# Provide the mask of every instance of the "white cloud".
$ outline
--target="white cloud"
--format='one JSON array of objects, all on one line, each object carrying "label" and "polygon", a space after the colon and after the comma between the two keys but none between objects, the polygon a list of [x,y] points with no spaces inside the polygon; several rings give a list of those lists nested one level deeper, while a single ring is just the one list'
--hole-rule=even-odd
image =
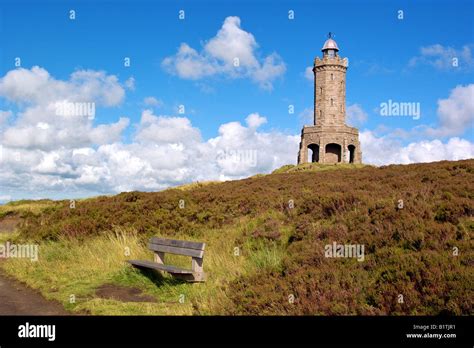
[{"label": "white cloud", "polygon": [[249,115],[248,115],[246,119],[246,122],[249,128],[254,129],[258,128],[259,127],[267,122],[267,120],[266,118],[261,116],[257,113],[253,113]]},{"label": "white cloud", "polygon": [[257,82],[263,89],[271,90],[273,87],[272,83],[274,79],[284,74],[286,70],[286,66],[285,65],[280,58],[276,53],[273,53],[264,59],[263,64],[259,68],[252,70],[251,75],[253,80]]},{"label": "white cloud", "polygon": [[349,106],[348,106],[346,110],[346,115],[347,123],[352,126],[359,126],[363,124],[367,121],[368,117],[367,113],[365,112],[359,104],[354,104]]},{"label": "white cloud", "polygon": [[363,162],[376,165],[397,164],[405,164],[421,162],[428,162],[444,160],[457,160],[474,158],[474,144],[467,140],[456,137],[450,139],[444,143],[437,139],[433,140],[422,140],[403,146],[401,142],[389,136],[378,137],[372,132],[367,130],[360,133],[360,140],[363,153]]},{"label": "white cloud", "polygon": [[13,102],[42,105],[46,105],[60,101],[67,100],[74,102],[84,102],[93,101],[100,105],[107,106],[115,106],[122,102],[125,92],[123,88],[118,81],[117,77],[113,75],[106,75],[104,71],[81,70],[72,73],[68,81],[55,80],[45,69],[35,66],[29,70],[22,68],[11,70],[0,80],[0,96],[4,97]]},{"label": "white cloud", "polygon": [[428,128],[426,131],[429,136],[444,136],[461,135],[466,131],[474,132],[474,84],[470,84],[466,86],[458,86],[452,90],[448,98],[438,100],[438,107],[437,111],[439,124],[438,128]]},{"label": "white cloud", "polygon": [[94,144],[107,144],[113,142],[119,141],[121,137],[123,131],[128,127],[129,123],[129,119],[122,116],[116,123],[104,124],[98,126],[90,130],[89,137],[90,141]]},{"label": "white cloud", "polygon": [[176,54],[166,58],[162,61],[162,65],[167,71],[185,79],[197,80],[209,76],[222,75],[234,78],[241,78],[248,77],[265,89],[272,89],[274,80],[283,75],[286,70],[285,64],[275,52],[260,60],[257,55],[258,44],[252,34],[242,29],[240,25],[240,18],[231,16],[226,18],[218,33],[205,44],[201,53],[184,43],[181,44]]},{"label": "white cloud", "polygon": [[16,104],[20,108],[14,123],[0,134],[0,141],[4,146],[18,148],[35,148],[45,150],[49,150],[60,147],[72,148],[104,143],[119,140],[120,134],[128,125],[128,119],[122,118],[116,123],[93,126],[92,117],[86,117],[82,115],[65,115],[58,112],[58,103],[88,103],[95,106],[111,107],[119,105],[124,99],[125,91],[116,76],[107,74],[101,71],[83,70],[74,72],[67,81],[58,80],[52,77],[44,68],[34,67],[29,70],[21,68],[9,71],[4,77],[0,78],[0,96]]},{"label": "white cloud", "polygon": [[254,51],[258,45],[253,35],[252,34],[241,29],[240,17],[227,17],[222,26],[215,37],[209,40],[204,49],[210,56],[224,62],[226,66],[230,68],[233,64],[235,58],[239,58],[241,66],[252,67],[258,67],[259,64],[254,54]]},{"label": "white cloud", "polygon": [[[298,137],[274,132],[262,132],[257,129],[266,122],[266,118],[256,113],[248,115],[243,126],[240,122],[231,122],[220,126],[218,136],[207,141],[203,140],[199,129],[193,126],[188,118],[154,114],[148,109],[143,111],[130,143],[123,143],[121,138],[124,131],[129,125],[129,119],[123,117],[114,122],[96,125],[87,117],[67,117],[56,113],[56,103],[66,101],[85,101],[113,107],[123,100],[125,91],[118,79],[102,72],[86,71],[77,71],[66,81],[57,80],[42,68],[35,67],[30,70],[20,69],[8,72],[0,81],[0,96],[16,104],[18,111],[13,123],[0,130],[0,141],[2,145],[2,154],[0,170],[0,183],[5,194],[26,196],[53,195],[72,197],[78,192],[109,193],[131,190],[156,190],[183,183],[199,180],[221,180],[244,177],[253,174],[270,171],[288,162],[294,162],[298,144]],[[160,101],[150,96],[143,101],[155,105]],[[11,117],[12,112],[2,113],[5,119]]]},{"label": "white cloud", "polygon": [[198,80],[204,77],[213,75],[217,73],[221,70],[220,66],[216,66],[207,58],[202,56],[195,50],[183,42],[180,46],[176,55],[163,59],[162,65],[168,72],[173,73],[184,79]]},{"label": "white cloud", "polygon": [[[87,195],[135,190],[157,190],[192,181],[236,179],[260,173],[267,173],[283,165],[296,162],[300,135],[289,135],[276,131],[263,131],[259,128],[268,120],[258,113],[250,113],[243,122],[228,122],[219,126],[217,136],[204,141],[199,129],[188,118],[166,115],[156,115],[149,108],[143,111],[129,142],[122,142],[122,135],[129,126],[128,118],[123,117],[112,123],[95,125],[88,118],[56,116],[53,103],[58,100],[88,100],[110,106],[117,105],[124,97],[124,91],[117,79],[100,72],[87,71],[74,73],[68,81],[60,81],[53,78],[44,69],[34,68],[30,70],[17,70],[0,79],[0,95],[12,101],[20,110],[6,127],[0,129],[1,156],[0,181],[3,196],[22,197],[54,196],[59,197],[76,197],[79,193]],[[403,146],[394,133],[379,136],[369,130],[360,133],[364,162],[374,164],[425,162],[446,159],[455,160],[474,157],[473,143],[459,137],[448,139],[445,143],[438,140],[418,140]],[[471,86],[454,88],[449,98],[439,102],[439,113],[443,123],[464,124],[473,107],[469,102],[472,92]],[[363,110],[356,104],[353,109],[360,114],[355,118],[364,119]],[[302,113],[312,118],[312,109],[308,108]],[[13,115],[8,111],[8,119]]]},{"label": "white cloud", "polygon": [[[410,59],[409,64],[410,67],[414,67],[420,65],[430,65],[437,69],[442,70],[456,69],[465,70],[469,70],[474,67],[474,60],[471,53],[472,45],[465,45],[460,49],[455,48],[438,44],[435,44],[430,46],[424,46],[420,48],[420,55]],[[457,60],[457,67],[452,64]]]},{"label": "white cloud", "polygon": [[141,119],[135,139],[142,143],[171,144],[178,144],[183,142],[188,143],[195,143],[201,141],[200,131],[192,126],[190,120],[184,117],[154,116],[151,110],[143,110]]},{"label": "white cloud", "polygon": [[248,127],[244,126],[238,122],[232,122],[219,126],[219,136],[208,141],[214,155],[217,153],[217,161],[220,179],[230,179],[268,172],[285,164],[296,162],[296,157],[298,149],[299,139],[299,135],[287,135],[277,132],[258,132],[256,127],[266,122],[266,119],[258,114],[251,114],[246,119]]}]

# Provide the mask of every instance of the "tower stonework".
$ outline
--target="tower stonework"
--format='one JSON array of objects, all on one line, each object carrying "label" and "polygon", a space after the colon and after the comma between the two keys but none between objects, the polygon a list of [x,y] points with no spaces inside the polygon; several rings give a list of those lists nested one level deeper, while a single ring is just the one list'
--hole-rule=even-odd
[{"label": "tower stonework", "polygon": [[[358,129],[345,124],[346,108],[345,104],[346,78],[348,59],[339,57],[337,44],[329,34],[329,38],[324,44],[322,49],[323,55],[322,59],[318,57],[315,58],[313,67],[314,77],[314,126],[304,126],[302,130],[300,146],[298,157],[298,164],[310,162],[329,163],[362,163],[362,157],[358,135]],[[312,158],[308,158],[308,150],[312,150]]]}]

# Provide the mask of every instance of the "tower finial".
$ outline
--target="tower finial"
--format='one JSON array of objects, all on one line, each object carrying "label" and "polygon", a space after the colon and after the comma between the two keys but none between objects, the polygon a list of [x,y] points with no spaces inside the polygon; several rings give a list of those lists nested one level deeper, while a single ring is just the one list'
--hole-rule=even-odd
[{"label": "tower finial", "polygon": [[328,37],[330,40],[333,36],[333,33],[331,32],[328,33]]}]

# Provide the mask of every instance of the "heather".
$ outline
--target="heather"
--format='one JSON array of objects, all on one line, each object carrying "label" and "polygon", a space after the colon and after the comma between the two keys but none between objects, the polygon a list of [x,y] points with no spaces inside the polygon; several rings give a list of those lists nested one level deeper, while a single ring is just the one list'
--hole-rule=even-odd
[{"label": "heather", "polygon": [[[286,166],[269,175],[261,175],[242,180],[219,183],[201,183],[155,193],[130,192],[78,201],[72,210],[70,201],[42,201],[40,209],[20,209],[13,204],[0,207],[0,219],[21,218],[14,238],[39,242],[49,255],[37,265],[25,265],[21,260],[4,262],[8,270],[49,297],[62,300],[70,311],[86,310],[94,314],[143,314],[358,315],[402,315],[473,314],[474,283],[472,234],[474,227],[474,160],[466,160],[382,167],[321,165]],[[146,249],[146,241],[152,235],[202,241],[209,243],[204,266],[211,279],[206,284],[184,284],[146,276],[126,265],[122,250],[130,244],[135,255],[151,258]],[[156,306],[102,301],[94,297],[95,288],[109,282],[142,289],[156,298]],[[325,246],[334,243],[364,245],[365,256],[362,262],[352,258],[329,258],[324,255]],[[74,305],[67,304],[67,294],[75,291],[71,283],[78,286],[85,301]],[[185,293],[188,307],[176,306],[176,296]],[[89,271],[80,276],[81,262],[89,265]],[[93,254],[94,263],[82,257],[83,252]],[[77,272],[67,272],[67,267],[73,263]],[[110,258],[106,257],[108,247],[112,249]],[[113,306],[123,306],[123,311],[118,311]],[[37,274],[30,281],[27,274]]]}]

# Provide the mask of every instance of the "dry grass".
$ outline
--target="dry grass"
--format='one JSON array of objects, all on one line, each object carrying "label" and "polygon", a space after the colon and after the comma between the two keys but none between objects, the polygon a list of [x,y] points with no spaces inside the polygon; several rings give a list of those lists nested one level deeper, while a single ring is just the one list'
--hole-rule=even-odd
[{"label": "dry grass", "polygon": [[364,164],[356,164],[340,163],[332,164],[310,163],[303,163],[305,164],[293,165],[286,165],[280,168],[273,171],[272,174],[292,173],[301,172],[318,172],[335,170],[346,169],[358,169],[366,167],[371,167]]},{"label": "dry grass", "polygon": [[173,189],[185,191],[190,190],[201,188],[209,185],[213,185],[221,183],[220,181],[204,181],[200,182],[195,182],[178,186],[171,189]]},{"label": "dry grass", "polygon": [[54,201],[48,200],[40,200],[36,201],[32,200],[23,200],[21,201],[11,202],[4,205],[0,205],[0,218],[8,215],[32,213],[33,214],[38,215],[46,209],[57,205],[58,203]]},{"label": "dry grass", "polygon": [[[71,238],[61,237],[55,241],[41,242],[39,259],[36,263],[25,259],[10,259],[1,264],[5,271],[33,288],[38,289],[46,298],[58,300],[67,309],[75,313],[88,313],[96,315],[162,315],[223,314],[229,302],[226,292],[226,284],[240,276],[253,274],[263,267],[278,265],[282,258],[281,248],[267,249],[241,250],[239,256],[235,255],[236,240],[241,234],[241,230],[248,223],[244,223],[236,228],[210,232],[200,237],[207,242],[204,267],[209,276],[207,282],[194,284],[177,282],[168,276],[149,277],[125,263],[129,259],[153,259],[153,253],[146,248],[146,240],[133,231],[118,228],[114,231],[79,242]],[[124,302],[116,300],[97,298],[94,293],[100,285],[109,283],[142,289],[145,294],[155,297],[156,302]],[[190,258],[171,255],[167,255],[166,262],[183,267],[190,268]],[[4,237],[4,241],[18,239],[20,235],[16,234],[8,238]],[[75,303],[70,303],[71,295],[75,297]],[[218,238],[224,234],[227,238]]]}]

